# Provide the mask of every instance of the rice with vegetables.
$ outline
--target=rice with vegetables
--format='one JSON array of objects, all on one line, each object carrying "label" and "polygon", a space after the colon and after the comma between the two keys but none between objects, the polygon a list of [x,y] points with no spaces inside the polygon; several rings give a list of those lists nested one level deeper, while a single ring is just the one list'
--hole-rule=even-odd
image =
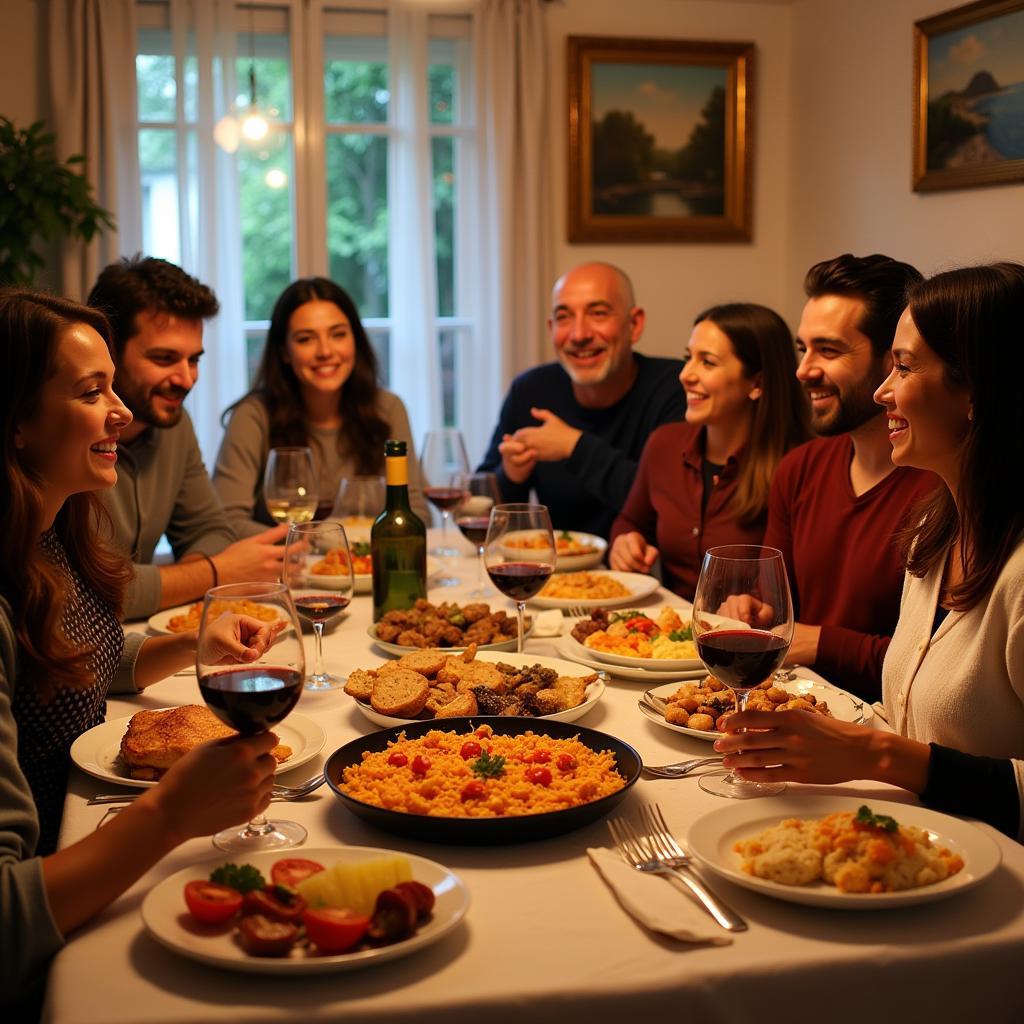
[{"label": "rice with vegetables", "polygon": [[484,724],[473,732],[460,733],[432,730],[418,739],[406,739],[404,732],[383,751],[364,752],[362,762],[344,769],[340,790],[354,799],[392,811],[437,817],[486,818],[530,815],[562,810],[599,800],[624,788],[626,781],[616,770],[612,751],[595,751],[576,739],[557,739],[528,731],[519,735],[496,735]]}]

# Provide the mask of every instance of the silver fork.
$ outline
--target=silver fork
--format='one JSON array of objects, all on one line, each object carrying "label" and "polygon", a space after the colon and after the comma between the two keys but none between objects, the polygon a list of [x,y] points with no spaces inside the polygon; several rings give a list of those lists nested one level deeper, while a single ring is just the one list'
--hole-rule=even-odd
[{"label": "silver fork", "polygon": [[721,765],[722,757],[711,756],[709,757],[696,758],[681,762],[659,766],[643,765],[643,771],[655,777],[672,779],[685,777],[699,768],[711,765]]},{"label": "silver fork", "polygon": [[[282,800],[286,801],[299,799],[313,792],[325,783],[325,775],[321,773],[297,787],[273,786],[271,799],[275,801]],[[94,796],[87,801],[87,805],[94,805],[128,803],[138,798],[141,794],[137,792],[128,794],[102,794]]]},{"label": "silver fork", "polygon": [[571,606],[569,607],[563,607],[562,610],[563,617],[570,618],[575,618],[586,617],[589,611],[581,606]]},{"label": "silver fork", "polygon": [[639,871],[658,875],[672,881],[680,882],[693,894],[721,927],[732,932],[745,931],[748,927],[745,921],[706,887],[702,880],[689,866],[672,867],[659,859],[651,843],[651,837],[638,835],[625,819],[609,819],[608,825],[617,847],[627,864]]}]

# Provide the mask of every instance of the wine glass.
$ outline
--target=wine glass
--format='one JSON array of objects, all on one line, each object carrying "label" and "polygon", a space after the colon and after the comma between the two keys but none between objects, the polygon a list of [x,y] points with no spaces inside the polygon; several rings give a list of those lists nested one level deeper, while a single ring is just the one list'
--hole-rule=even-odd
[{"label": "wine glass", "polygon": [[[421,470],[423,475],[425,496],[440,511],[442,519],[442,533],[440,545],[429,552],[433,555],[444,558],[455,557],[460,553],[448,545],[447,530],[450,510],[462,499],[462,492],[452,486],[453,476],[462,473],[468,473],[470,469],[464,441],[460,432],[452,427],[430,431],[426,434],[421,455]],[[458,580],[450,576],[434,581],[438,586],[453,586],[458,584]]]},{"label": "wine glass", "polygon": [[465,596],[471,598],[485,598],[490,592],[484,587],[484,559],[485,543],[490,522],[490,511],[501,499],[495,474],[491,472],[457,474],[453,479],[453,485],[462,493],[462,498],[453,511],[453,517],[462,534],[476,547],[478,556],[478,570],[477,587]]},{"label": "wine glass", "polygon": [[333,508],[328,518],[339,522],[357,539],[362,539],[358,534],[365,533],[365,539],[369,540],[369,533],[374,521],[384,508],[386,497],[385,477],[377,475],[346,477],[341,480]]},{"label": "wine glass", "polygon": [[[738,712],[745,709],[750,690],[762,683],[782,664],[794,636],[794,615],[784,559],[779,550],[758,545],[730,545],[710,548],[705,555],[695,593],[692,614],[692,629],[699,656],[708,672],[733,690]],[[715,795],[737,799],[774,795],[785,791],[785,783],[748,783],[732,771],[710,773],[700,779],[700,788]]]},{"label": "wine glass", "polygon": [[270,449],[264,474],[263,497],[269,513],[277,522],[300,523],[313,520],[318,504],[318,490],[317,475],[311,449],[307,447],[278,447]]},{"label": "wine glass", "polygon": [[[305,667],[304,651],[294,605],[288,588],[280,583],[240,583],[216,587],[206,592],[198,633],[196,661],[199,690],[206,704],[217,717],[243,735],[257,734],[282,721],[293,709],[301,694]],[[222,602],[246,602],[258,617],[273,615],[287,624],[272,644],[257,661],[239,663],[226,660],[211,626],[225,609]],[[213,837],[213,844],[222,850],[245,853],[300,845],[306,838],[306,829],[295,821],[268,821],[261,813],[244,827],[224,829]]]},{"label": "wine glass", "polygon": [[[484,555],[485,565],[492,583],[504,594],[516,602],[518,617],[517,652],[524,653],[524,617],[525,603],[539,592],[553,572],[556,562],[556,547],[547,506],[531,503],[496,504],[491,510]],[[509,544],[509,541],[527,541],[529,544]]]},{"label": "wine glass", "polygon": [[328,690],[344,686],[344,680],[323,670],[322,636],[325,624],[340,615],[349,605],[354,588],[352,557],[345,530],[341,523],[326,521],[291,524],[286,541],[281,579],[291,590],[296,610],[303,619],[312,623],[315,637],[315,658],[313,672],[306,678],[305,688],[309,690]]}]

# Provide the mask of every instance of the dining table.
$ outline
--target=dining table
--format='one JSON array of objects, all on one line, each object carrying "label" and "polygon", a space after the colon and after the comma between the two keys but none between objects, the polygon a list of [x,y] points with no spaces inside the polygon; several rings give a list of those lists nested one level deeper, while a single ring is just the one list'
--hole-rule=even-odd
[{"label": "dining table", "polygon": [[[298,821],[308,830],[307,849],[373,847],[429,858],[459,876],[469,894],[469,910],[449,934],[407,956],[354,970],[308,975],[244,973],[195,961],[161,945],[148,933],[139,910],[149,890],[179,870],[218,858],[209,838],[188,840],[146,873],[106,910],[74,934],[52,961],[42,1019],[55,1024],[197,1024],[232,1021],[526,1024],[549,1022],[712,1022],[930,1020],[1024,1021],[1024,847],[981,822],[971,826],[997,845],[1001,863],[982,883],[948,898],[913,906],[868,910],[800,905],[766,896],[705,872],[704,878],[750,925],[724,945],[680,942],[649,930],[628,914],[588,858],[587,848],[613,847],[605,819],[552,838],[486,845],[439,843],[393,835],[354,815],[326,785],[302,800],[272,803],[269,813]],[[604,694],[577,724],[629,742],[647,764],[658,765],[712,753],[709,742],[662,727],[637,709],[646,684],[617,676],[611,665]],[[682,839],[706,815],[734,802],[701,791],[696,776],[673,780],[642,776],[612,813],[634,818],[643,804],[658,803],[671,830]],[[287,786],[318,773],[332,750],[381,728],[362,714],[352,697],[338,690],[304,692],[295,710],[323,727],[327,743],[313,760],[278,777]],[[367,634],[373,618],[371,595],[357,592],[345,614],[328,627],[323,642],[327,670],[341,675],[379,665],[389,658]],[[99,827],[110,806],[88,804],[89,797],[121,788],[72,768],[60,840],[64,847]],[[133,695],[109,698],[107,721],[149,709],[201,702],[194,672],[184,671]],[[787,798],[832,795],[917,805],[914,795],[879,783],[858,782],[833,786],[788,785]],[[476,559],[467,547],[446,566],[460,585],[429,588],[429,600],[464,602],[477,581]],[[558,657],[563,637],[533,635],[526,643],[527,654]],[[660,587],[637,604],[650,614],[665,604],[684,606],[680,598]],[[667,881],[659,880],[667,902],[686,899]],[[494,590],[487,603],[511,611],[513,605]],[[146,630],[145,622],[125,624],[127,630]],[[314,637],[306,635],[309,662]]]}]

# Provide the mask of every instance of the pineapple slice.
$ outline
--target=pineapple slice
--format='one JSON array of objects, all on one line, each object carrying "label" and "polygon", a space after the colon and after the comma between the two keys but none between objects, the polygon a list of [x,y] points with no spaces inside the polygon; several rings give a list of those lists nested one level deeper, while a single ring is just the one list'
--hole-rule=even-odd
[{"label": "pineapple slice", "polygon": [[307,901],[311,907],[348,908],[360,914],[368,915],[372,914],[378,895],[382,890],[391,888],[400,882],[412,880],[411,867],[407,858],[399,854],[352,863],[339,862],[324,871],[310,876],[297,884],[296,889]]}]

